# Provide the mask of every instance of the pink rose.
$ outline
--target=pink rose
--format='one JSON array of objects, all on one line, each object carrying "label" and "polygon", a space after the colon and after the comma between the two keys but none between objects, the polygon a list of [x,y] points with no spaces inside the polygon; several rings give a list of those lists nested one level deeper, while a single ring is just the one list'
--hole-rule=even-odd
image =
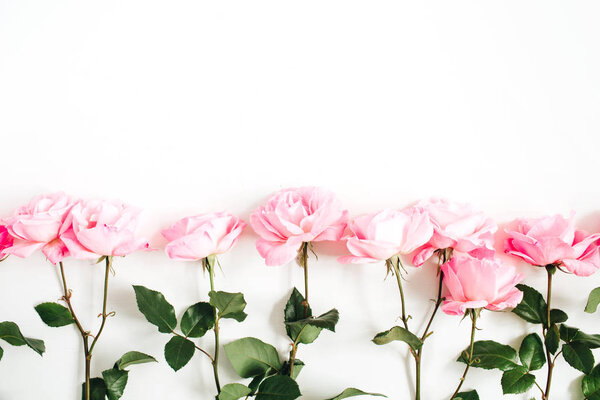
[{"label": "pink rose", "polygon": [[1,225],[0,226],[0,259],[3,259],[7,254],[7,249],[9,249],[13,244],[14,240],[12,236],[10,234],[5,226]]},{"label": "pink rose", "polygon": [[493,235],[497,229],[496,223],[490,218],[486,217],[484,213],[476,210],[469,204],[451,202],[444,199],[433,199],[419,202],[417,206],[423,208],[429,215],[434,227],[434,232],[431,240],[416,253],[413,259],[413,264],[418,266],[423,264],[436,250],[449,248],[481,258],[493,256]]},{"label": "pink rose", "polygon": [[347,216],[347,211],[342,209],[341,204],[334,194],[322,188],[308,187],[301,187],[282,190],[274,194],[268,201],[266,205],[260,207],[251,214],[250,219],[252,227],[260,237],[256,244],[257,250],[269,266],[285,264],[293,259],[303,243],[308,242],[340,239],[346,226]]},{"label": "pink rose", "polygon": [[139,236],[139,215],[141,211],[137,208],[115,201],[91,200],[78,203],[71,209],[67,221],[71,222],[71,227],[65,232],[61,236],[71,255],[76,258],[91,259],[101,256],[124,256],[138,250],[145,250],[149,248],[147,241]]},{"label": "pink rose", "polygon": [[173,259],[187,261],[193,261],[202,259],[211,255],[224,253],[234,246],[246,225],[242,220],[235,216],[224,212],[219,212],[183,218],[175,223],[170,227],[162,231],[162,235],[168,240],[165,250],[167,255]]},{"label": "pink rose", "polygon": [[463,315],[467,309],[485,308],[496,311],[516,307],[522,299],[523,293],[515,287],[523,278],[522,274],[518,274],[513,266],[503,266],[498,259],[479,259],[464,255],[456,255],[448,262],[441,266],[443,273],[443,281],[445,289],[445,299],[442,309],[445,313],[452,315]]},{"label": "pink rose", "polygon": [[567,219],[560,215],[529,219],[522,219],[516,220],[516,228],[512,230],[507,229],[508,238],[505,243],[505,252],[518,257],[533,265],[542,266],[553,264],[559,265],[568,271],[579,276],[588,276],[595,272],[600,266],[600,256],[597,243],[600,234],[588,235],[585,231],[575,229],[574,222],[574,213]]},{"label": "pink rose", "polygon": [[17,209],[12,217],[4,219],[8,232],[14,237],[14,245],[6,252],[19,257],[27,257],[35,251],[40,249],[51,263],[55,264],[68,255],[68,251],[60,236],[68,227],[65,221],[69,212],[75,203],[73,199],[63,193],[56,193],[34,197],[28,204]]},{"label": "pink rose", "polygon": [[352,255],[338,258],[341,263],[351,263],[373,262],[386,260],[395,255],[411,253],[431,239],[433,232],[433,226],[428,216],[421,208],[412,207],[401,211],[388,209],[379,212],[358,217],[349,223],[348,227],[353,234],[345,238],[346,246]]}]

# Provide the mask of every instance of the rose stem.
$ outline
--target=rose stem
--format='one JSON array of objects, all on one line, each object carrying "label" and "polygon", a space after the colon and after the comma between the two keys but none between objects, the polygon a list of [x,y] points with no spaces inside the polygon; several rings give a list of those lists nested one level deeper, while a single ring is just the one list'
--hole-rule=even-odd
[{"label": "rose stem", "polygon": [[416,364],[416,387],[415,400],[420,400],[421,374],[421,369],[422,353],[424,345],[424,342],[429,335],[429,330],[439,308],[442,303],[443,272],[441,270],[441,265],[448,261],[451,257],[452,253],[452,249],[448,248],[449,249],[442,249],[438,250],[439,254],[438,267],[438,277],[439,275],[437,297],[433,311],[424,331],[424,332],[420,339],[423,344],[417,351]]},{"label": "rose stem", "polygon": [[302,247],[302,252],[301,261],[304,272],[304,276],[305,296],[304,305],[305,313],[304,317],[307,318],[308,316],[308,309],[309,305],[308,298],[308,262],[308,243],[304,243]]},{"label": "rose stem", "polygon": [[[393,272],[396,277],[398,287],[400,295],[402,312],[401,319],[403,323],[405,329],[410,332],[408,325],[408,318],[406,314],[405,299],[402,283],[402,279],[399,266],[401,263],[400,256],[395,256],[391,258],[386,260],[387,267],[393,270]],[[417,355],[414,349],[410,346],[410,351],[412,355],[415,360],[415,373],[419,373],[417,359]],[[415,388],[415,392],[420,391],[416,383]],[[420,379],[420,376],[415,377]]]},{"label": "rose stem", "polygon": [[88,347],[88,342],[89,332],[84,329],[81,324],[77,317],[71,302],[70,300],[72,293],[68,287],[64,270],[64,266],[61,260],[59,264],[63,289],[64,294],[62,298],[67,305],[75,323],[77,328],[82,336],[85,366],[85,382],[84,386],[85,390],[85,399],[88,400],[90,399],[90,386],[89,382],[90,372],[90,361],[88,357],[89,352]]},{"label": "rose stem", "polygon": [[[213,371],[215,383],[217,391],[217,395],[220,394],[221,390],[218,371],[219,351],[219,345],[220,347],[219,338],[219,320],[217,308],[213,306],[215,323],[213,330],[214,333],[215,349],[214,357],[212,361]],[[212,265],[210,258],[207,257],[205,262],[207,266],[209,272],[210,282],[210,286],[211,292],[215,290],[214,287],[214,266],[215,262],[213,258]]]},{"label": "rose stem", "polygon": [[[546,301],[547,305],[546,316],[547,319],[546,324],[543,325],[543,335],[545,340],[551,325],[551,306],[552,284],[552,278],[554,273],[556,269],[556,265],[548,265],[544,268],[546,268],[547,274],[547,297]],[[551,386],[553,370],[556,358],[552,361],[551,354],[546,345],[546,356],[548,364],[547,369],[547,379],[545,391],[543,396],[543,400],[548,400]]]},{"label": "rose stem", "polygon": [[458,393],[464,382],[470,367],[472,365],[473,357],[474,341],[476,329],[476,321],[481,310],[482,309],[471,309],[469,312],[472,320],[472,324],[470,342],[469,351],[467,360],[467,364],[465,368],[464,372],[456,389],[450,398],[450,400],[454,399],[454,398]]}]

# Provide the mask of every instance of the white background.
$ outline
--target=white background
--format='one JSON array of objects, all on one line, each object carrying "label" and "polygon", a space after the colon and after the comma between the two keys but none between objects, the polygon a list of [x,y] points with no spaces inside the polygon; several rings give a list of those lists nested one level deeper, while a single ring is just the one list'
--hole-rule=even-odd
[{"label": "white background", "polygon": [[[146,230],[157,248],[163,244],[157,232],[181,216],[224,209],[246,218],[273,190],[294,185],[322,185],[336,192],[353,214],[404,205],[433,194],[471,202],[502,223],[516,217],[576,211],[580,225],[591,231],[600,231],[597,155],[600,99],[599,4],[593,1],[428,1],[217,1],[1,1],[0,6],[0,163],[2,195],[0,213],[3,217],[38,193],[62,190],[83,197],[117,198],[146,208]],[[412,390],[408,376],[412,364],[402,343],[378,347],[370,342],[374,334],[396,324],[399,311],[397,289],[382,265],[339,265],[335,257],[342,252],[337,246],[317,246],[319,261],[310,260],[311,302],[316,313],[336,306],[342,315],[336,334],[324,332],[315,344],[301,348],[298,357],[307,363],[299,379],[304,399],[326,399],[350,385],[387,394],[392,399],[410,399]],[[118,316],[109,320],[92,362],[96,377],[125,352],[134,349],[155,355],[160,363],[132,367],[124,399],[209,399],[214,395],[210,365],[200,354],[176,374],[165,363],[162,351],[170,336],[159,333],[137,310],[131,283],[161,290],[180,314],[191,304],[207,298],[208,282],[198,265],[174,262],[159,251],[115,260],[116,277],[111,278],[109,306]],[[83,377],[80,339],[74,327],[47,328],[34,313],[33,305],[61,297],[57,270],[37,254],[26,260],[11,258],[0,265],[0,319],[17,321],[26,335],[45,339],[48,352],[41,358],[30,350],[1,343],[5,353],[0,365],[0,399],[77,399]],[[282,323],[282,309],[293,285],[302,286],[301,268],[291,265],[268,269],[254,249],[255,237],[249,228],[236,248],[221,258],[224,272],[217,277],[218,289],[245,292],[249,316],[245,322],[226,321],[221,329],[224,343],[242,336],[255,336],[274,344],[284,356],[289,348]],[[440,314],[424,353],[424,400],[447,399],[463,370],[454,360],[468,342],[469,322]],[[102,267],[68,259],[66,266],[76,308],[87,327],[97,326],[101,305]],[[588,291],[600,283],[600,277],[582,278],[557,274],[554,304],[568,311],[573,321],[590,332],[599,332],[599,316],[582,313]],[[407,286],[412,325],[421,327],[434,293],[434,268],[410,269]],[[484,312],[477,336],[516,345],[532,327],[511,314]],[[579,399],[580,375],[560,360],[555,375],[553,399]],[[464,388],[477,388],[484,400],[501,399],[498,371],[472,370]],[[544,273],[525,266],[526,282],[542,289]],[[237,379],[225,356],[220,369],[224,384]],[[539,393],[506,397],[523,400]],[[199,341],[210,350],[211,337]]]}]

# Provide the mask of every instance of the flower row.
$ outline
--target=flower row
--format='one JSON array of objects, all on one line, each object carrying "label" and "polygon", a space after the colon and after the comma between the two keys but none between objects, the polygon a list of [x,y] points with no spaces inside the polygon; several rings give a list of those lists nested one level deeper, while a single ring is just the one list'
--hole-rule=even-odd
[{"label": "flower row", "polygon": [[[523,278],[513,266],[504,264],[495,254],[494,239],[498,225],[483,213],[470,206],[439,199],[425,200],[403,209],[388,209],[350,219],[335,195],[323,188],[304,187],[281,190],[250,215],[250,224],[259,237],[255,246],[268,266],[284,265],[296,259],[306,273],[311,243],[321,241],[344,241],[348,253],[339,257],[341,263],[383,263],[397,279],[402,305],[401,325],[376,335],[373,341],[379,345],[399,340],[407,343],[415,364],[414,398],[420,400],[422,351],[438,308],[449,314],[470,316],[473,328],[469,346],[461,357],[466,370],[450,399],[476,398],[476,392],[459,392],[470,367],[486,368],[477,354],[483,344],[474,340],[477,319],[483,309],[495,311],[510,309],[529,322],[541,324],[543,340],[537,336],[530,340],[549,366],[545,389],[532,378],[533,366],[522,360],[503,369],[507,381],[514,380],[519,384],[505,387],[505,376],[502,383],[505,393],[520,393],[537,384],[543,400],[549,399],[551,378],[557,354],[553,341],[563,340],[566,351],[564,358],[573,366],[566,353],[582,342],[563,322],[562,311],[550,309],[550,293],[533,307],[541,316],[533,318],[523,311],[536,290],[519,284]],[[83,259],[106,258],[105,300],[107,295],[108,275],[113,257],[151,249],[148,241],[140,235],[140,210],[117,201],[83,200],[58,193],[37,197],[0,222],[0,258],[9,256],[26,257],[40,249],[52,264],[59,265],[63,276],[66,323],[76,323],[84,341],[84,352],[88,361],[110,313],[103,309],[101,327],[94,337],[77,322],[64,275],[63,260],[68,257]],[[230,251],[247,225],[239,218],[223,211],[183,218],[161,232],[167,242],[165,252],[173,260],[198,261],[211,272],[211,303],[198,303],[189,313],[208,324],[199,332],[215,331],[216,353],[208,356],[213,364],[218,397],[222,394],[218,378],[218,335],[220,318],[240,319],[243,307],[235,313],[221,309],[224,303],[234,302],[245,305],[242,295],[215,291],[213,285],[215,256]],[[591,275],[600,267],[599,234],[589,234],[575,227],[573,214],[567,218],[556,215],[540,218],[515,220],[506,231],[505,252],[548,271],[548,289],[557,270],[581,276]],[[313,316],[308,301],[308,278],[305,272],[305,294],[293,294],[288,305],[297,310],[285,318],[288,335],[294,341],[289,360],[268,384],[288,393],[288,399],[296,398],[284,376],[293,380],[298,344],[312,344],[322,329],[332,329],[337,321],[337,310],[333,309],[319,317]],[[434,308],[423,333],[411,332],[405,304],[402,277],[406,260],[418,268],[435,255],[438,262],[439,288]],[[190,331],[181,335],[175,333],[174,326],[157,324],[152,315],[169,308],[160,302],[162,294],[137,286],[135,294],[145,299],[155,298],[143,308],[138,300],[141,312],[163,332],[172,332],[177,346],[189,346]],[[60,311],[54,304],[36,308],[43,319]],[[94,387],[87,370],[83,397],[89,400]],[[249,386],[239,391],[260,398],[260,385],[255,391]],[[246,340],[243,352],[260,344]],[[239,376],[256,378],[260,375],[247,375],[243,364]],[[263,370],[262,385],[273,377]],[[586,365],[577,368],[589,375],[592,368]],[[108,394],[110,380],[105,377],[102,384]],[[585,349],[595,348],[588,339]],[[227,353],[234,366],[236,358]]]}]

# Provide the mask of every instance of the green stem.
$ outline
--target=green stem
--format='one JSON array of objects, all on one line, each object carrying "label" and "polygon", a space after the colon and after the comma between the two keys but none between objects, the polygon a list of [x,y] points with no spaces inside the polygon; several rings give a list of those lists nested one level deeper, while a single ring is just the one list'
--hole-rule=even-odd
[{"label": "green stem", "polygon": [[308,249],[309,243],[304,243],[301,250],[302,251],[301,258],[302,267],[304,272],[304,284],[305,288],[304,299],[305,297],[304,304],[305,313],[304,318],[308,317],[308,309],[309,305],[308,294],[309,294],[308,287]]},{"label": "green stem", "polygon": [[290,350],[289,367],[289,376],[293,378],[293,373],[295,361],[298,345],[299,340],[303,332],[303,331],[307,325],[304,325],[301,329],[296,337],[296,340],[293,342],[291,352]]},{"label": "green stem", "polygon": [[66,303],[77,328],[82,336],[85,368],[85,385],[84,383],[85,400],[90,400],[90,378],[91,360],[89,356],[89,346],[88,344],[89,332],[84,329],[77,317],[71,302],[70,300],[72,293],[68,287],[62,260],[59,265],[64,294],[62,298]]},{"label": "green stem", "polygon": [[473,356],[474,342],[476,330],[476,321],[481,309],[471,309],[470,312],[472,323],[469,350],[468,354],[467,363],[464,372],[456,389],[450,398],[452,400],[457,395],[461,388],[466,378],[468,372],[473,361]]},{"label": "green stem", "polygon": [[[551,326],[551,312],[552,282],[552,278],[556,268],[553,264],[546,266],[547,276],[547,297],[546,301],[547,305],[547,315],[546,313],[547,321],[543,328],[543,332],[544,340]],[[546,387],[544,393],[542,397],[543,400],[548,400],[550,392],[554,366],[556,358],[552,360],[550,351],[548,349],[546,345],[547,371],[547,378]]]},{"label": "green stem", "polygon": [[391,269],[393,269],[394,273],[396,277],[398,287],[401,301],[401,319],[406,330],[409,330],[408,323],[408,317],[406,311],[405,301],[405,297],[402,284],[402,277],[400,271],[399,265],[401,262],[399,256],[395,256],[396,260],[390,259],[386,260],[386,262]]},{"label": "green stem", "polygon": [[[216,307],[213,307],[214,313],[215,324],[213,329],[214,335],[215,347],[215,351],[214,356],[212,361],[213,371],[214,378],[217,391],[217,395],[220,394],[221,390],[219,378],[218,367],[220,347],[219,332],[219,322],[218,313]],[[209,272],[210,282],[210,286],[211,292],[215,290],[214,285],[214,267],[215,262],[213,259],[212,264],[209,258],[206,258],[206,264]]]},{"label": "green stem", "polygon": [[[401,319],[403,323],[405,329],[410,332],[408,324],[408,317],[406,312],[405,297],[402,282],[402,278],[400,270],[401,260],[399,256],[395,256],[385,261],[388,267],[388,268],[392,269],[394,274],[396,278],[400,296],[401,304]],[[420,383],[421,377],[418,359],[417,354],[414,349],[410,346],[410,352],[413,357],[415,361],[415,389],[417,398],[421,397],[420,396]]]},{"label": "green stem", "polygon": [[101,315],[102,319],[101,325],[98,332],[95,336],[90,347],[88,356],[91,360],[93,350],[105,326],[106,321],[109,316],[106,311],[107,307],[108,287],[108,283],[110,271],[112,264],[112,256],[106,256],[105,258],[106,262],[104,283],[103,298],[103,306]]},{"label": "green stem", "polygon": [[425,341],[430,334],[429,330],[437,313],[437,312],[443,301],[442,293],[443,283],[443,273],[441,270],[441,265],[448,261],[451,257],[452,253],[452,249],[448,248],[449,249],[442,249],[438,250],[439,257],[438,262],[438,287],[437,296],[432,314],[429,319],[423,334],[420,339],[423,343],[416,353],[416,377],[415,396],[415,400],[420,400],[421,376],[421,370],[422,354]]}]

